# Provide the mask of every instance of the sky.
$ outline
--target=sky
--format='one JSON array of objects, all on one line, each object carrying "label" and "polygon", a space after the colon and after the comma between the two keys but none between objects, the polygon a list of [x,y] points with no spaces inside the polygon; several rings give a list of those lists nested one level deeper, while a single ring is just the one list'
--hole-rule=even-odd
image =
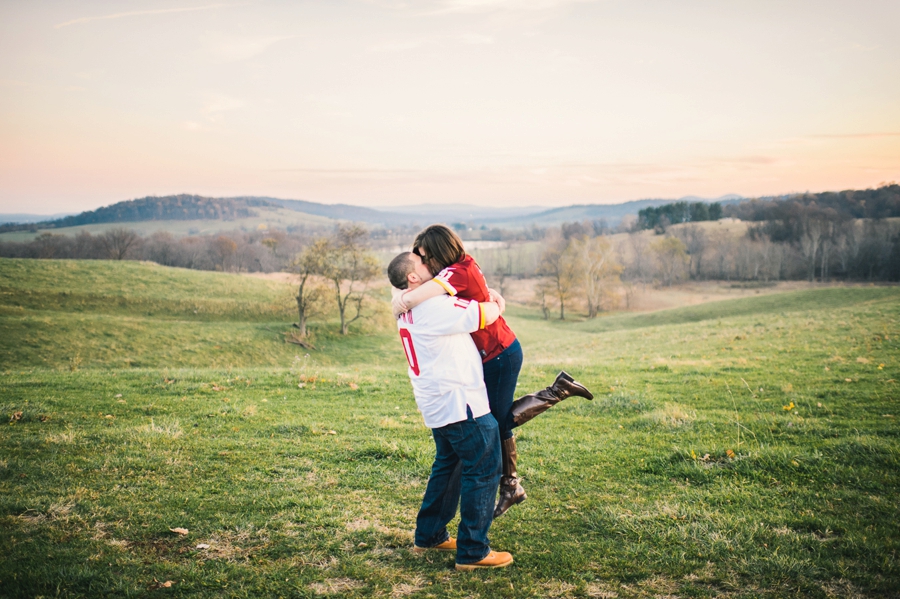
[{"label": "sky", "polygon": [[186,193],[214,196],[258,195],[373,206],[447,202],[507,206],[613,203],[642,198],[715,197],[731,193],[749,196],[873,187],[900,177],[900,1],[881,1],[399,0],[216,1],[212,0],[0,1],[0,212],[71,213],[138,197]]}]

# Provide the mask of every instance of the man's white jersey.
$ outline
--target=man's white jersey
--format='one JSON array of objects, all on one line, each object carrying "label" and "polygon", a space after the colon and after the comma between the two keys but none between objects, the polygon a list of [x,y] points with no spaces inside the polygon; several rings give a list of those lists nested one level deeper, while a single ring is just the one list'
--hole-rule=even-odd
[{"label": "man's white jersey", "polygon": [[470,407],[473,417],[480,417],[490,412],[486,389],[484,384],[481,358],[469,333],[485,327],[484,315],[479,302],[443,295],[427,300],[401,316],[398,321],[401,340],[409,365],[409,373],[418,407],[423,415],[426,426],[433,429],[467,419],[466,407]]}]

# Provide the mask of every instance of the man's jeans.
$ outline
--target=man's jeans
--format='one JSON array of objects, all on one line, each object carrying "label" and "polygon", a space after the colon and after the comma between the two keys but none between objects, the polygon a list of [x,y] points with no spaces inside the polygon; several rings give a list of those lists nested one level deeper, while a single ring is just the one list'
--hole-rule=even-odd
[{"label": "man's jeans", "polygon": [[446,541],[449,537],[446,527],[460,504],[460,520],[457,536],[457,563],[467,564],[479,561],[491,553],[487,535],[493,518],[493,510],[501,472],[500,445],[497,422],[490,413],[473,419],[468,409],[468,420],[450,424],[432,431],[436,447],[436,455],[421,507],[417,517],[415,544],[420,547],[431,547]]}]

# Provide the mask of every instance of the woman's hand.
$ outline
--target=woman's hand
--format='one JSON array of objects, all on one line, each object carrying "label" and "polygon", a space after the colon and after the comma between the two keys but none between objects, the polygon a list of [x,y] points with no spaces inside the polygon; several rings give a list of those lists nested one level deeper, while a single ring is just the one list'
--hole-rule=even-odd
[{"label": "woman's hand", "polygon": [[409,311],[409,309],[403,301],[403,295],[406,291],[392,287],[392,299],[391,303],[392,307],[392,311],[395,319],[399,317],[399,315]]}]

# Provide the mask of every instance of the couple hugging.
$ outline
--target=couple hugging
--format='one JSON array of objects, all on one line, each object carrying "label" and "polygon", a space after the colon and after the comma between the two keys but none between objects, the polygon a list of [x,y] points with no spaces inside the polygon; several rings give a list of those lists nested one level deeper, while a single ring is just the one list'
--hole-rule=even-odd
[{"label": "couple hugging", "polygon": [[[442,225],[432,225],[417,235],[412,251],[395,256],[387,270],[394,291],[393,304],[417,405],[434,437],[436,456],[417,519],[414,552],[456,551],[456,570],[505,567],[513,562],[511,553],[491,551],[487,534],[493,519],[527,498],[516,470],[517,454],[513,430],[571,395],[592,399],[591,392],[562,371],[552,385],[542,390],[513,400],[523,356],[518,340],[502,316],[506,301],[488,286],[479,266],[464,250],[463,243],[453,231]],[[460,506],[460,521],[456,540],[449,536],[446,527]]]}]

